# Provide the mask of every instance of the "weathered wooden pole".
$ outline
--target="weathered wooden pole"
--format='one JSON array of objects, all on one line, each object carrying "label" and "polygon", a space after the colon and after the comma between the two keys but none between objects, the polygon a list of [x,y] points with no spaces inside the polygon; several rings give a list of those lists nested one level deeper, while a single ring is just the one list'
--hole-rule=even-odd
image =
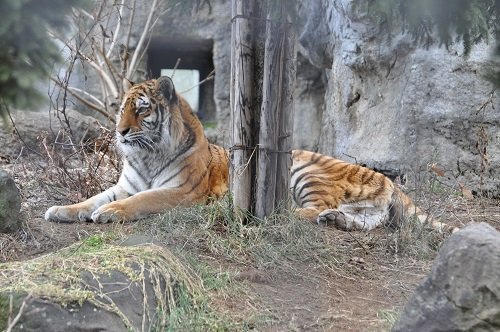
[{"label": "weathered wooden pole", "polygon": [[254,145],[252,134],[253,116],[252,111],[254,99],[253,95],[254,73],[253,22],[252,17],[254,5],[254,0],[232,0],[232,32],[231,41],[232,45],[231,64],[231,91],[230,96],[231,118],[231,125],[232,131],[231,135],[230,162],[230,187],[236,211],[251,211],[252,198],[252,169],[250,165],[252,153],[251,149]]},{"label": "weathered wooden pole", "polygon": [[280,151],[277,156],[277,173],[275,199],[275,204],[279,207],[288,208],[289,204],[290,170],[292,162],[291,153],[292,146],[293,116],[293,97],[296,78],[296,61],[297,55],[296,48],[297,42],[294,28],[290,22],[290,18],[285,14],[287,10],[283,7],[284,14],[282,19],[286,25],[284,29],[283,54],[283,60],[282,89],[280,115],[278,129],[278,151]]},{"label": "weathered wooden pole", "polygon": [[[284,101],[283,90],[285,68],[286,20],[283,0],[279,0],[277,12],[268,12],[266,24],[266,33],[262,96],[258,151],[257,171],[255,216],[262,218],[268,216],[273,212],[277,203],[276,199],[277,187],[277,177],[288,176],[288,171],[283,176],[278,174],[278,156],[286,152],[280,151],[278,146],[280,126],[280,115]],[[279,189],[281,196],[284,190]]]}]

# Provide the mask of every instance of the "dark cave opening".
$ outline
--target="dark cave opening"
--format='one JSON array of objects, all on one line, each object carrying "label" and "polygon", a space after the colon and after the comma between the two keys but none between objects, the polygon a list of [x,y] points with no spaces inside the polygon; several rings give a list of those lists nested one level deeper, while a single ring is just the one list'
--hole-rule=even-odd
[{"label": "dark cave opening", "polygon": [[[215,121],[215,117],[216,112],[214,100],[214,79],[209,80],[198,86],[194,80],[203,80],[214,70],[213,59],[213,40],[207,39],[198,39],[178,38],[174,39],[166,38],[153,38],[150,42],[148,50],[148,73],[152,78],[161,76],[162,72],[170,74],[175,67],[179,58],[180,60],[173,78],[175,84],[178,92],[185,95],[200,119],[205,122],[210,122]],[[183,89],[179,87],[182,84],[188,84],[189,88],[183,93]],[[194,93],[198,96],[191,97]],[[191,83],[183,81],[193,81]]]}]

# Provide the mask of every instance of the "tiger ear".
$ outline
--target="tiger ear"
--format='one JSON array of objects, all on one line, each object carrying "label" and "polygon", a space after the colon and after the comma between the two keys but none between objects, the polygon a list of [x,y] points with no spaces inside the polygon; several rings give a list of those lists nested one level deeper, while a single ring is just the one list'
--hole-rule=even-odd
[{"label": "tiger ear", "polygon": [[127,92],[134,84],[135,86],[135,83],[126,78],[125,77],[122,81],[122,84],[124,92]]},{"label": "tiger ear", "polygon": [[177,98],[175,88],[173,82],[170,77],[165,76],[161,76],[156,80],[155,89],[164,96],[169,103],[174,102],[176,102]]}]

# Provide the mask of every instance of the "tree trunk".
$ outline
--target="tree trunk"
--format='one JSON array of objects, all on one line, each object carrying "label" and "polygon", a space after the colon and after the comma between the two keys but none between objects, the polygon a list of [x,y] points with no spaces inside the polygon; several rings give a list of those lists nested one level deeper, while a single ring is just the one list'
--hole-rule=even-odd
[{"label": "tree trunk", "polygon": [[252,137],[253,114],[252,109],[253,98],[254,68],[253,28],[252,19],[254,0],[232,0],[232,38],[231,81],[231,98],[230,102],[231,112],[231,125],[232,131],[231,135],[232,145],[230,149],[230,187],[236,212],[241,211],[251,211],[252,171],[251,162],[253,142]]}]

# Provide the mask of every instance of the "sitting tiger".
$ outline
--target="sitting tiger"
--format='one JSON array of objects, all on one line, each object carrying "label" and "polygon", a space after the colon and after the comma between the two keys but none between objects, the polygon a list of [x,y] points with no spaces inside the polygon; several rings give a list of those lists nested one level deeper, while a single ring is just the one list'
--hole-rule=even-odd
[{"label": "sitting tiger", "polygon": [[[177,93],[170,77],[160,78],[133,85],[126,94],[117,117],[116,144],[123,158],[123,169],[117,184],[109,189],[80,203],[66,206],[52,206],[45,214],[45,219],[58,222],[91,221],[101,223],[140,219],[179,206],[187,206],[206,202],[209,197],[221,198],[228,190],[229,162],[228,152],[221,147],[209,143],[205,137],[202,125],[186,101]],[[448,229],[446,225],[427,217],[422,211],[385,176],[367,168],[308,151],[294,150],[292,154],[291,182],[291,194],[297,206],[296,212],[298,216],[323,224],[331,224],[345,230],[355,229],[368,231],[380,225],[386,220],[402,220],[404,215],[416,215],[420,221],[440,230]]]}]

